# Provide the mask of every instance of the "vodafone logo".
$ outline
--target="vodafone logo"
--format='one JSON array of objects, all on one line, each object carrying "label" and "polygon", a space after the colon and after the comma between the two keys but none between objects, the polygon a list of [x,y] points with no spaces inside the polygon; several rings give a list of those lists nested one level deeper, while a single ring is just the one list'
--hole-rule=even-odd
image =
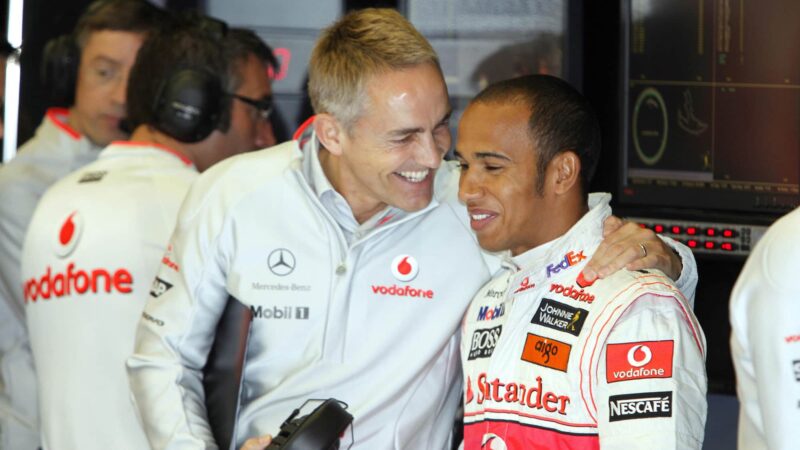
[{"label": "vodafone logo", "polygon": [[403,254],[394,258],[391,265],[391,270],[394,277],[401,282],[407,282],[412,280],[418,275],[419,267],[417,260],[412,256]]},{"label": "vodafone logo", "polygon": [[652,353],[649,347],[645,345],[636,345],[631,347],[627,354],[627,359],[629,364],[634,367],[638,368],[647,365],[652,359]]},{"label": "vodafone logo", "polygon": [[608,344],[606,348],[606,378],[609,383],[639,379],[660,378],[672,378],[674,343],[671,339],[665,341],[652,341]]},{"label": "vodafone logo", "polygon": [[54,251],[56,255],[62,258],[69,256],[75,249],[80,238],[83,228],[83,222],[82,217],[76,210],[67,217],[60,227],[55,239],[54,246]]}]

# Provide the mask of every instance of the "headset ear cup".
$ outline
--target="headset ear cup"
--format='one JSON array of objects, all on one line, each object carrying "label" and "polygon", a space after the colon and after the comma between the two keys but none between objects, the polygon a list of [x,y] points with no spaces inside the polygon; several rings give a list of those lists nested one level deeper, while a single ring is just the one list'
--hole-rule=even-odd
[{"label": "headset ear cup", "polygon": [[80,51],[73,35],[69,34],[54,38],[47,42],[42,55],[41,72],[41,79],[46,95],[46,102],[48,106],[71,107],[74,103],[80,60]]},{"label": "headset ear cup", "polygon": [[219,125],[222,112],[222,105],[225,96],[221,81],[216,75],[206,70],[199,70],[191,68],[181,68],[174,72],[161,86],[154,105],[154,116],[156,128],[179,141],[187,143],[193,143],[201,141],[208,137]]}]

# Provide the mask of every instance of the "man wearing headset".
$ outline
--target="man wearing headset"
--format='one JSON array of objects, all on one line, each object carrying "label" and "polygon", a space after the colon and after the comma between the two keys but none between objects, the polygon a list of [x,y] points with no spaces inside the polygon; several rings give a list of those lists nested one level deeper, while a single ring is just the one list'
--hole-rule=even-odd
[{"label": "man wearing headset", "polygon": [[[281,422],[307,399],[333,397],[348,403],[353,418],[356,449],[444,448],[449,440],[461,390],[457,330],[470,297],[489,278],[498,261],[481,253],[456,197],[457,173],[441,159],[450,145],[449,120],[451,108],[438,59],[430,44],[396,10],[366,9],[350,13],[323,32],[311,55],[309,90],[316,115],[312,125],[297,134],[298,139],[264,151],[231,158],[201,176],[188,195],[156,281],[167,288],[147,303],[137,336],[136,351],[128,363],[132,389],[154,448],[216,448],[202,401],[201,375],[221,312],[231,296],[253,311],[236,436],[237,445],[254,436],[277,432]],[[636,232],[634,245],[622,243],[606,256],[620,265],[642,256]],[[657,238],[648,235],[649,263],[672,254]],[[692,262],[682,285],[692,291]],[[247,444],[251,449],[265,445],[257,439]]]},{"label": "man wearing headset", "polygon": [[139,48],[146,36],[164,23],[165,12],[142,0],[104,0],[93,3],[79,19],[72,36],[74,51],[64,55],[64,68],[57,75],[62,78],[75,80],[74,104],[68,109],[50,109],[33,137],[21,147],[16,157],[0,170],[0,449],[34,449],[38,447],[35,377],[30,358],[24,322],[23,299],[19,283],[21,250],[26,230],[36,205],[46,189],[60,178],[96,159],[100,149],[114,140],[128,137],[118,126],[125,117],[125,94],[129,71]]},{"label": "man wearing headset", "polygon": [[148,39],[143,45],[132,68],[128,88],[128,119],[134,128],[129,142],[115,141],[102,151],[98,160],[58,181],[43,197],[33,217],[23,250],[22,279],[30,340],[38,376],[43,448],[48,449],[70,448],[91,449],[137,449],[150,448],[130,400],[125,361],[133,349],[135,330],[148,294],[157,297],[171,286],[152,282],[184,196],[197,174],[227,156],[275,144],[268,118],[271,108],[271,88],[266,69],[275,61],[268,47],[250,30],[226,30],[223,23],[194,17]]}]

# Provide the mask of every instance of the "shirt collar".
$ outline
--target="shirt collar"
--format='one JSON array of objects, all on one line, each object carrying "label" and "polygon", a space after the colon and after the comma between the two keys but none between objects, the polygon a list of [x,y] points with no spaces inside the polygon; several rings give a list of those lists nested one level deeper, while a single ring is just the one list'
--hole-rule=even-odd
[{"label": "shirt collar", "polygon": [[[400,219],[410,214],[396,207],[388,206],[363,223],[359,225],[355,219],[350,206],[342,195],[334,188],[325,174],[319,158],[319,152],[323,150],[311,126],[307,127],[302,134],[296,136],[296,140],[302,146],[301,150],[304,154],[301,171],[304,178],[320,201],[343,228],[354,232],[358,230],[365,232],[369,230]],[[435,198],[432,203],[433,204],[422,210],[425,211],[436,204]]]}]

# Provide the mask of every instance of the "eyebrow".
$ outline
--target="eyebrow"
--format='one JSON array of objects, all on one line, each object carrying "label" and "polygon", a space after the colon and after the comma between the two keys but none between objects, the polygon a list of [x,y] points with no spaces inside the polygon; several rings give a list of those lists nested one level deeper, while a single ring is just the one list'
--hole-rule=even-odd
[{"label": "eyebrow", "polygon": [[[493,152],[485,151],[487,152],[478,152],[474,155],[476,159],[497,158],[509,161],[513,161],[509,157],[501,153]],[[465,159],[461,153],[457,150],[454,150],[454,155],[459,158]]]},{"label": "eyebrow", "polygon": [[[408,128],[393,130],[388,133],[391,136],[402,136],[410,134],[419,133],[424,132],[424,129],[420,127],[415,127],[413,128]],[[437,126],[446,122],[449,120],[452,114],[452,109],[449,109],[448,111],[437,124]]]},{"label": "eyebrow", "polygon": [[92,63],[99,62],[106,63],[118,66],[122,64],[123,63],[119,61],[104,55],[96,55],[91,61]]}]

